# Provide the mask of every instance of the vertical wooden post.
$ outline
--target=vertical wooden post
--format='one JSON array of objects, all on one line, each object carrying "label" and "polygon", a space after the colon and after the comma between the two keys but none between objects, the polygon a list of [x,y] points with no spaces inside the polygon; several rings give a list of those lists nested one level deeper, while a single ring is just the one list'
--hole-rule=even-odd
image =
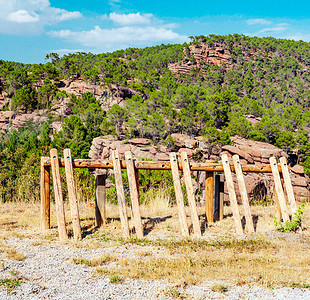
[{"label": "vertical wooden post", "polygon": [[40,183],[41,191],[41,227],[42,231],[44,231],[48,229],[50,229],[50,168],[45,168],[44,165],[44,161],[42,157],[41,159],[41,167],[40,165],[41,177]]},{"label": "vertical wooden post", "polygon": [[188,159],[187,154],[186,152],[181,152],[181,156],[183,171],[186,187],[189,205],[190,206],[191,216],[193,224],[194,233],[197,237],[201,237],[201,232],[198,214],[197,211],[196,203],[194,195],[193,185],[192,184],[190,171],[190,167]]},{"label": "vertical wooden post", "polygon": [[234,155],[233,158],[234,165],[238,183],[239,189],[241,196],[245,213],[246,222],[246,226],[249,233],[253,233],[254,232],[254,228],[253,221],[250,208],[248,196],[242,171],[242,169],[238,155]]},{"label": "vertical wooden post", "polygon": [[53,181],[53,185],[54,189],[56,206],[57,218],[58,228],[60,241],[63,242],[67,240],[68,238],[66,228],[65,215],[63,198],[61,184],[60,171],[59,166],[58,153],[57,149],[51,149],[50,152],[51,165]]},{"label": "vertical wooden post", "polygon": [[288,169],[287,162],[285,157],[281,157],[280,160],[281,167],[287,194],[292,214],[295,214],[296,210],[297,212],[297,207],[295,199],[292,185]]},{"label": "vertical wooden post", "polygon": [[123,234],[124,238],[129,238],[130,236],[129,228],[127,211],[126,206],[124,190],[120,163],[119,154],[117,150],[113,150],[112,153],[113,168],[114,172],[117,195],[119,210],[120,218],[123,230]]},{"label": "vertical wooden post", "polygon": [[96,174],[95,179],[95,222],[97,227],[99,227],[106,223],[106,181],[107,175],[106,173],[104,174]]},{"label": "vertical wooden post", "polygon": [[285,199],[284,193],[280,177],[277,163],[275,157],[270,157],[270,159],[269,159],[275,184],[275,189],[281,210],[282,215],[284,222],[288,221],[289,219],[289,217],[286,204]]},{"label": "vertical wooden post", "polygon": [[229,163],[227,154],[223,154],[221,157],[224,170],[225,177],[226,179],[229,196],[231,208],[232,208],[233,216],[236,228],[236,230],[239,235],[243,235],[243,230],[242,226],[239,212],[238,207],[233,181],[232,176],[230,165]]},{"label": "vertical wooden post", "polygon": [[143,227],[140,212],[139,204],[139,200],[137,186],[136,182],[135,171],[132,155],[130,151],[126,151],[128,152],[125,152],[125,157],[127,169],[128,178],[130,193],[134,223],[135,228],[136,232],[138,238],[143,238],[144,234],[143,233]]},{"label": "vertical wooden post", "polygon": [[178,211],[179,218],[180,222],[181,230],[183,236],[188,237],[189,235],[185,210],[184,204],[184,200],[181,186],[180,179],[179,170],[176,155],[175,153],[170,153],[170,159],[173,181],[175,192]]},{"label": "vertical wooden post", "polygon": [[219,221],[220,217],[220,176],[219,174],[215,174],[214,177],[214,219],[215,221]]},{"label": "vertical wooden post", "polygon": [[282,218],[281,210],[277,194],[275,190],[275,186],[274,189],[274,198],[275,204],[274,209],[275,217],[278,219],[276,220],[281,220]]},{"label": "vertical wooden post", "polygon": [[71,217],[73,229],[74,237],[75,240],[81,240],[82,238],[81,228],[80,223],[79,210],[75,184],[74,177],[72,162],[71,152],[70,149],[65,149],[64,152],[65,170],[68,189],[68,194],[71,213]]},{"label": "vertical wooden post", "polygon": [[205,205],[207,222],[209,223],[213,223],[214,221],[214,177],[213,172],[206,172],[205,189]]},{"label": "vertical wooden post", "polygon": [[224,219],[224,174],[222,174],[218,177],[220,178],[219,181],[220,198],[219,213],[219,219],[220,221]]}]

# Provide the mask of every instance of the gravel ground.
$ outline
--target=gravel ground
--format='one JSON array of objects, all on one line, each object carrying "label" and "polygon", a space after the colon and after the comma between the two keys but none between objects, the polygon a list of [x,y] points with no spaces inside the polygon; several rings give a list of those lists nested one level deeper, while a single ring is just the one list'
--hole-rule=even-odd
[{"label": "gravel ground", "polygon": [[21,261],[15,261],[7,259],[3,252],[0,256],[2,263],[0,274],[0,280],[12,276],[12,271],[16,273],[23,281],[21,285],[12,290],[0,288],[0,299],[172,299],[182,295],[189,299],[295,299],[310,299],[310,289],[288,288],[270,289],[254,286],[237,286],[226,283],[221,283],[228,287],[228,291],[224,293],[212,291],[213,282],[206,282],[202,285],[183,288],[177,288],[180,294],[175,293],[176,287],[164,281],[146,281],[125,279],[122,283],[112,284],[107,276],[95,276],[93,268],[82,265],[77,265],[72,262],[72,258],[81,257],[91,259],[106,254],[114,254],[120,257],[137,255],[135,250],[140,247],[146,250],[147,246],[130,245],[129,250],[127,246],[115,246],[93,249],[79,248],[60,244],[56,242],[37,244],[34,238],[21,239],[10,237],[5,242],[7,246],[15,247],[18,252],[24,253],[25,259]]}]

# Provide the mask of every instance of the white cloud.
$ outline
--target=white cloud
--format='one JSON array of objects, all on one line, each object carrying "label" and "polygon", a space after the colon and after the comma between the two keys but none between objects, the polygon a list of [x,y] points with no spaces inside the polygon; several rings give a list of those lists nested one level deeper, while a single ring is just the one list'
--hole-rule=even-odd
[{"label": "white cloud", "polygon": [[113,12],[108,16],[104,16],[104,18],[112,20],[115,23],[122,26],[129,25],[147,25],[151,24],[151,20],[153,17],[153,15],[151,14],[142,14],[138,13],[122,14],[118,14]]},{"label": "white cloud", "polygon": [[37,34],[42,32],[45,26],[72,19],[80,18],[83,15],[79,12],[75,11],[71,12],[64,9],[52,7],[49,0],[0,0],[0,33],[11,34]]},{"label": "white cloud", "polygon": [[94,48],[98,51],[104,52],[105,51],[110,51],[122,48],[143,46],[166,42],[184,42],[188,40],[188,38],[177,33],[167,28],[152,25],[148,26],[127,26],[109,29],[104,29],[96,25],[93,30],[87,31],[76,32],[69,30],[52,31],[48,33],[53,37],[65,39],[67,41],[77,43],[84,46]]},{"label": "white cloud", "polygon": [[272,22],[268,20],[261,18],[258,18],[254,19],[250,19],[246,20],[246,23],[249,25],[268,25],[272,24]]},{"label": "white cloud", "polygon": [[288,26],[288,24],[286,23],[278,23],[280,24],[275,24],[275,26],[261,29],[258,33],[272,32],[276,32],[283,31],[287,30]]},{"label": "white cloud", "polygon": [[25,10],[17,10],[19,11],[15,11],[8,14],[7,19],[12,22],[21,23],[29,23],[38,22],[39,20],[39,15],[33,12],[31,14],[29,13]]}]

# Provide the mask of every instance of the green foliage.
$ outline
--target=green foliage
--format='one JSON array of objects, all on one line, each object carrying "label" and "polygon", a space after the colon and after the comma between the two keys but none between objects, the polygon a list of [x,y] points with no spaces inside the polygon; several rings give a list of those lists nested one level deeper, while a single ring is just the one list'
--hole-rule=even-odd
[{"label": "green foliage", "polygon": [[280,221],[277,220],[275,216],[274,218],[274,222],[276,229],[277,230],[283,232],[295,232],[300,228],[301,224],[301,218],[303,214],[305,205],[306,204],[302,203],[295,213],[291,220],[286,221],[284,224]]}]

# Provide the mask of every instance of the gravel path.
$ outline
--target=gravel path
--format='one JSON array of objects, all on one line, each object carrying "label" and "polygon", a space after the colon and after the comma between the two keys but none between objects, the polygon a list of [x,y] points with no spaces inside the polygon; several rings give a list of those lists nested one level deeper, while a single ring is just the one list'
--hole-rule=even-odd
[{"label": "gravel path", "polygon": [[[9,238],[6,242],[7,246],[15,247],[18,252],[22,252],[27,257],[22,261],[14,261],[6,259],[4,253],[2,257],[3,262],[0,273],[0,279],[12,276],[12,271],[17,273],[23,279],[23,283],[11,291],[0,287],[0,299],[123,299],[173,299],[173,294],[176,298],[175,288],[164,281],[146,281],[125,279],[121,284],[112,284],[107,276],[98,277],[94,273],[93,268],[82,265],[77,265],[72,262],[72,258],[81,257],[91,259],[102,255],[115,253],[119,256],[131,256],[135,255],[134,247],[147,247],[134,245],[127,246],[109,247],[94,249],[77,248],[71,246],[61,245],[56,242],[45,244],[35,245],[33,239],[27,239]],[[181,293],[189,299],[310,299],[310,290],[293,288],[267,289],[255,286],[237,286],[226,284],[229,290],[225,293],[214,292],[210,289],[215,282],[207,282],[203,285],[186,287]]]}]

